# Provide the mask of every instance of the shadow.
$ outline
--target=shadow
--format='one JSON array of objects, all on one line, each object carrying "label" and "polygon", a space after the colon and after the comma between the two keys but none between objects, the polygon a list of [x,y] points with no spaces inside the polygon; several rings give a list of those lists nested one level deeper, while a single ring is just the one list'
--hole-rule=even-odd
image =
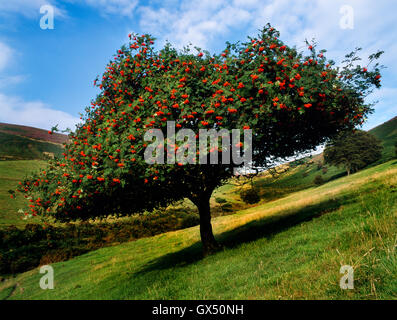
[{"label": "shadow", "polygon": [[332,176],[328,179],[325,181],[328,182],[338,179],[342,177],[347,176],[347,173],[346,172],[343,172],[336,174]]},{"label": "shadow", "polygon": [[[312,220],[325,214],[336,210],[343,204],[355,201],[351,198],[345,197],[344,198],[332,199],[308,206],[302,209],[286,211],[282,216],[272,217],[267,217],[257,220],[252,221],[244,225],[223,233],[216,237],[220,244],[226,249],[236,248],[244,243],[251,242],[263,238],[271,238],[278,233],[286,230],[303,222]],[[177,252],[167,254],[146,264],[141,270],[135,273],[135,275],[143,275],[150,272],[173,268],[179,268],[194,263],[203,259],[201,242],[197,242],[190,246]]]},{"label": "shadow", "polygon": [[180,268],[194,263],[198,261],[203,259],[202,250],[202,246],[201,242],[197,242],[192,245],[179,251],[167,254],[157,259],[151,261],[146,264],[143,269],[133,274],[140,275],[145,274],[152,271],[161,270],[172,268]]},{"label": "shadow", "polygon": [[16,284],[14,285],[13,285],[4,289],[3,288],[1,292],[0,290],[0,293],[5,292],[6,292],[5,296],[0,299],[1,300],[6,300],[10,298],[16,289],[17,288],[17,284]]},{"label": "shadow", "polygon": [[276,234],[287,230],[301,223],[309,221],[328,213],[337,210],[341,205],[341,201],[332,199],[313,205],[311,205],[299,210],[293,210],[285,212],[282,216],[269,217],[258,220],[255,220],[235,229],[223,233],[217,238],[225,248],[234,248],[239,246],[243,243],[251,242],[263,238],[271,239]]}]

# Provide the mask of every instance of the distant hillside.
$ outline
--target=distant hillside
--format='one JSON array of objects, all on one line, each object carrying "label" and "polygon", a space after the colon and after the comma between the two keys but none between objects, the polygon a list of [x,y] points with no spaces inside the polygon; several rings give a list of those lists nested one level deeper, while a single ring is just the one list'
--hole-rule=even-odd
[{"label": "distant hillside", "polygon": [[7,160],[11,159],[15,160],[30,159],[42,159],[46,157],[46,154],[52,156],[52,155],[59,156],[61,155],[63,148],[62,144],[68,141],[68,137],[69,136],[57,133],[50,134],[45,130],[26,126],[22,126],[11,124],[0,123],[0,160]]},{"label": "distant hillside", "polygon": [[387,161],[393,158],[395,154],[395,144],[397,140],[397,116],[392,119],[368,131],[378,138],[383,141],[383,161]]},{"label": "distant hillside", "polygon": [[59,144],[62,144],[68,141],[68,136],[64,134],[55,133],[51,134],[48,134],[48,131],[32,127],[12,124],[0,123],[0,132],[21,136],[37,140]]}]

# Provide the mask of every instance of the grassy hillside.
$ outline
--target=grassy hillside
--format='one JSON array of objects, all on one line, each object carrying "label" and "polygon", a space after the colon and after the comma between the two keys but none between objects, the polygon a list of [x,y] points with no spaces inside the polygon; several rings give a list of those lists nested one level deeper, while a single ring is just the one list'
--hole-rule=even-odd
[{"label": "grassy hillside", "polygon": [[37,170],[45,165],[45,161],[33,160],[22,160],[18,161],[0,161],[0,228],[12,224],[23,226],[27,222],[21,219],[21,215],[17,212],[19,208],[23,208],[24,203],[24,199],[20,197],[16,199],[11,199],[8,190],[15,190],[17,183],[23,179],[28,173]]},{"label": "grassy hillside", "polygon": [[322,155],[318,155],[311,158],[302,159],[303,163],[294,167],[292,164],[287,165],[288,171],[280,174],[277,178],[273,178],[270,174],[265,173],[254,180],[254,185],[259,188],[261,195],[262,201],[268,201],[276,199],[294,192],[306,189],[315,186],[314,180],[317,175],[321,176],[325,182],[333,180],[345,175],[344,169],[324,165]]},{"label": "grassy hillside", "polygon": [[32,139],[16,135],[8,134],[0,131],[0,159],[4,160],[39,159],[45,159],[43,152],[47,152],[52,153],[57,156],[61,155],[63,151],[62,146],[52,143],[33,140]]},{"label": "grassy hillside", "polygon": [[369,131],[372,134],[378,138],[383,141],[383,155],[382,160],[388,160],[392,159],[395,155],[395,144],[397,141],[397,117],[394,118],[377,127],[376,127]]},{"label": "grassy hillside", "polygon": [[43,152],[51,153],[57,156],[61,155],[63,149],[62,144],[68,140],[67,136],[62,134],[54,133],[50,135],[47,131],[40,129],[30,127],[22,126],[0,123],[0,159],[6,160],[35,159],[45,159]]},{"label": "grassy hillside", "polygon": [[56,133],[49,134],[47,130],[26,126],[12,124],[0,123],[0,132],[8,133],[9,134],[21,136],[37,140],[55,143],[63,145],[62,144],[68,141],[68,136],[64,134]]},{"label": "grassy hillside", "polygon": [[[225,247],[223,251],[204,259],[201,258],[198,227],[189,228],[94,251],[66,262],[53,264],[55,275],[55,290],[43,290],[39,288],[40,275],[37,269],[19,275],[0,284],[0,297],[11,299],[397,299],[397,258],[396,254],[397,206],[397,162],[391,161],[350,176],[334,180],[322,186],[292,193],[283,198],[241,211],[234,215],[215,218],[213,222],[215,234]],[[355,290],[341,290],[339,286],[341,264],[354,266]]]}]

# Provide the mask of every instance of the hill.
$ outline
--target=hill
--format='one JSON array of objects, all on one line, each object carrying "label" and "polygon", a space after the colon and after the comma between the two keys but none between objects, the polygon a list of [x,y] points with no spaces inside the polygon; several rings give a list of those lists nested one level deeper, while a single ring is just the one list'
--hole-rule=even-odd
[{"label": "hill", "polygon": [[56,133],[50,134],[45,130],[31,127],[10,124],[0,123],[0,159],[5,160],[42,159],[46,158],[46,153],[50,155],[60,156],[62,152],[63,148],[62,144],[68,142],[68,136],[63,134]]},{"label": "hill", "polygon": [[22,226],[29,222],[22,219],[22,215],[18,213],[18,209],[23,208],[27,205],[23,197],[19,197],[16,199],[11,199],[8,190],[15,190],[18,183],[20,181],[28,174],[45,166],[45,162],[38,160],[20,160],[16,161],[0,161],[0,228],[10,225],[17,225]]},{"label": "hill", "polygon": [[368,131],[375,136],[383,142],[383,148],[384,146],[382,160],[387,161],[391,159],[395,156],[395,144],[397,141],[397,116],[392,119]]},{"label": "hill", "polygon": [[[37,269],[19,275],[0,284],[0,298],[17,299],[397,299],[397,259],[395,242],[397,226],[397,165],[395,161],[391,161],[330,182],[324,185],[293,193],[283,198],[241,211],[234,215],[215,218],[213,224],[216,236],[224,246],[225,250],[202,260],[198,226],[93,251],[65,262],[54,263],[55,290],[43,290],[38,286],[41,275]],[[341,278],[340,269],[344,265],[354,266],[354,290],[341,290],[339,283]]]}]

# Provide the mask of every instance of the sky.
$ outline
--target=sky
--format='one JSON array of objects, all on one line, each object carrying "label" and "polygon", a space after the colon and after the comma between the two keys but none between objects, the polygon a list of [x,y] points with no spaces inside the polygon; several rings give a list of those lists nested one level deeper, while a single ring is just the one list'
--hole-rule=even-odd
[{"label": "sky", "polygon": [[[374,114],[370,115],[363,129],[368,130],[396,116],[397,78],[397,25],[395,21],[397,10],[397,1],[383,0],[232,0],[202,0],[198,1],[154,0],[150,1],[128,0],[0,0],[0,122],[19,124],[48,129],[58,124],[60,129],[73,128],[86,108],[99,92],[93,85],[94,78],[103,74],[106,65],[119,48],[128,41],[128,34],[132,32],[141,34],[148,33],[157,38],[157,47],[161,47],[167,40],[180,49],[189,44],[217,53],[224,49],[226,42],[246,41],[247,36],[255,36],[264,25],[270,23],[281,32],[281,38],[286,44],[305,49],[304,39],[315,39],[320,49],[326,49],[328,58],[340,62],[346,54],[358,47],[362,47],[361,55],[364,59],[379,50],[386,51],[379,62],[387,67],[382,73],[382,89],[375,91],[366,102],[378,101]],[[43,22],[48,23],[46,5],[54,10],[54,28],[43,29]]]}]

